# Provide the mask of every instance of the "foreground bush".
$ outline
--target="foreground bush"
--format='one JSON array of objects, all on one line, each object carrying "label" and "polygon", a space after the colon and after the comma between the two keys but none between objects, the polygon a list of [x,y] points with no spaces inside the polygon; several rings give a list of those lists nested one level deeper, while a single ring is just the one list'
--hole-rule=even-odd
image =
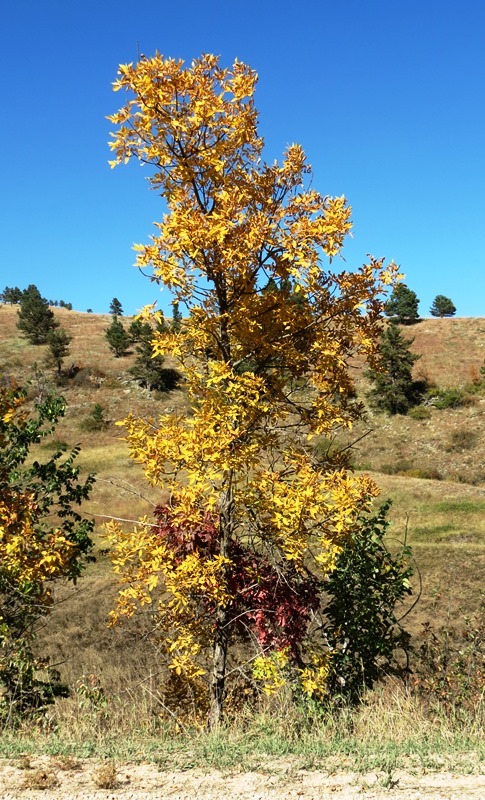
[{"label": "foreground bush", "polygon": [[[2,691],[0,703],[0,718],[13,723],[21,716],[40,708],[50,701],[61,689],[47,662],[34,656],[32,650],[36,623],[48,613],[53,604],[53,588],[58,581],[75,580],[79,577],[92,549],[91,535],[93,523],[82,518],[73,507],[88,497],[94,478],[91,474],[83,483],[78,482],[78,468],[73,464],[80,448],[74,448],[68,455],[58,448],[44,464],[32,459],[29,449],[52,433],[59,418],[64,414],[65,403],[62,398],[51,397],[36,406],[32,413],[27,412],[25,391],[7,383],[0,387],[0,686]],[[44,678],[38,676],[43,668]]]}]

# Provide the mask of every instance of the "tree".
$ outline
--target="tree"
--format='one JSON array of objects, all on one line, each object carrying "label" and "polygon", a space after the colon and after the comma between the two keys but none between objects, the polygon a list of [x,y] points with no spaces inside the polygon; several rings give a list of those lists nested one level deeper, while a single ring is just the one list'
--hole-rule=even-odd
[{"label": "tree", "polygon": [[61,374],[63,361],[69,354],[69,345],[72,339],[65,329],[60,327],[50,331],[47,337],[47,342],[49,350],[47,356],[47,362],[54,365],[59,375]]},{"label": "tree", "polygon": [[17,304],[20,302],[22,295],[22,291],[17,287],[5,287],[4,291],[0,296],[0,300],[4,303],[13,304]]},{"label": "tree", "polygon": [[130,337],[124,328],[122,323],[119,319],[117,315],[115,315],[110,326],[106,329],[105,334],[107,340],[110,348],[117,358],[127,355],[130,344]]},{"label": "tree", "polygon": [[114,315],[115,317],[117,316],[121,316],[123,315],[123,311],[121,302],[115,297],[111,302],[110,305],[110,314]]},{"label": "tree", "polygon": [[180,311],[179,304],[176,300],[172,305],[172,321],[171,325],[173,332],[177,333],[180,331],[182,323],[182,315]]},{"label": "tree", "polygon": [[448,298],[443,295],[437,295],[434,300],[430,310],[431,315],[435,317],[450,317],[454,316],[456,312],[456,308],[452,301]]},{"label": "tree", "polygon": [[[152,341],[155,330],[149,323],[135,320],[130,327],[131,337],[136,336],[137,345],[135,349],[136,357],[135,364],[130,368],[129,372],[140,385],[151,390],[168,391],[175,389],[180,381],[180,374],[174,369],[164,367],[164,357],[153,353]],[[140,326],[135,324],[139,322]]]},{"label": "tree", "polygon": [[397,284],[394,289],[392,294],[386,305],[386,313],[392,320],[401,324],[414,324],[419,318],[418,307],[419,301],[415,292],[410,289],[404,284]]},{"label": "tree", "polygon": [[290,145],[281,164],[264,164],[253,97],[257,75],[239,61],[230,69],[221,69],[216,57],[206,54],[185,69],[183,62],[156,56],[120,68],[114,90],[127,89],[131,98],[110,120],[119,126],[112,140],[113,166],[135,157],[152,167],[151,185],[164,199],[167,211],[149,245],[136,245],[138,266],[153,270],[153,279],[165,285],[188,311],[180,330],[153,334],[152,354],[176,356],[184,373],[191,413],[166,410],[155,424],[132,416],[125,421],[132,456],[170,500],[158,507],[153,524],[145,519],[128,535],[111,523],[113,565],[124,583],[113,620],[133,614],[138,604],[152,600],[170,671],[207,710],[209,725],[216,726],[221,717],[230,657],[232,674],[252,673],[262,686],[275,685],[274,677],[282,667],[308,696],[325,697],[332,654],[327,645],[321,615],[321,585],[334,568],[339,554],[378,490],[369,477],[345,473],[332,457],[317,463],[309,439],[351,426],[361,415],[348,363],[357,355],[375,363],[383,310],[382,293],[398,271],[373,258],[358,271],[334,273],[322,267],[321,256],[336,257],[350,228],[350,210],[344,197],[328,198],[305,186],[311,172],[300,145]]},{"label": "tree", "polygon": [[20,307],[18,313],[18,321],[17,326],[31,343],[35,345],[46,344],[49,332],[55,329],[59,324],[55,319],[54,313],[49,307],[48,301],[42,297],[38,289],[35,285],[29,285],[27,289],[23,292],[20,302]]},{"label": "tree", "polygon": [[375,386],[368,392],[368,397],[373,407],[391,414],[406,414],[409,409],[421,401],[425,388],[423,381],[414,381],[412,374],[413,366],[420,356],[411,352],[410,347],[414,340],[405,339],[397,325],[391,322],[383,332],[379,348],[379,367],[368,370],[366,374]]},{"label": "tree", "polygon": [[13,385],[0,385],[0,683],[3,689],[0,705],[0,717],[11,722],[21,715],[37,709],[49,702],[60,688],[54,674],[49,681],[42,681],[38,676],[40,669],[48,669],[48,662],[35,656],[32,649],[37,622],[48,614],[53,604],[53,590],[56,584],[68,580],[76,582],[91,555],[93,522],[82,518],[73,508],[87,498],[95,478],[90,474],[83,483],[78,481],[79,469],[74,465],[79,446],[68,453],[57,451],[44,463],[32,459],[30,448],[52,433],[59,418],[64,415],[65,401],[61,398],[50,397],[37,405],[30,415],[26,409],[26,391]]}]

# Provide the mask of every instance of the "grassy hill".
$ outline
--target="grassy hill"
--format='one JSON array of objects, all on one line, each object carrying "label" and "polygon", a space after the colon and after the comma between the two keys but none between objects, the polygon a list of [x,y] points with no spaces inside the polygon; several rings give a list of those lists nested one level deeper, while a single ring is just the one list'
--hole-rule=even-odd
[{"label": "grassy hill", "polygon": [[[67,587],[40,640],[42,647],[61,668],[62,678],[74,687],[83,675],[94,674],[107,692],[125,692],[156,668],[157,656],[139,636],[149,621],[139,620],[124,631],[106,630],[106,616],[112,606],[116,588],[104,550],[101,525],[107,516],[129,520],[146,513],[162,498],[146,484],[141,470],[129,458],[121,428],[113,424],[130,414],[155,417],[165,408],[185,408],[184,392],[178,390],[168,394],[152,393],[136,385],[128,373],[135,357],[114,358],[103,335],[112,317],[83,313],[56,308],[56,317],[73,338],[66,366],[72,362],[80,369],[60,390],[68,402],[67,414],[55,433],[56,442],[82,445],[79,461],[85,471],[95,471],[97,478],[92,498],[83,510],[96,516],[98,558],[76,590]],[[382,498],[392,498],[390,541],[406,537],[414,551],[418,567],[414,585],[422,584],[422,599],[407,620],[418,644],[424,623],[431,621],[434,627],[460,625],[459,619],[479,613],[483,600],[485,558],[485,395],[468,391],[466,404],[456,408],[426,407],[421,417],[390,417],[368,410],[367,419],[352,431],[354,468],[370,472],[382,489]],[[477,381],[485,356],[485,319],[427,319],[404,331],[414,338],[413,350],[422,356],[415,366],[416,375],[439,387],[462,387]],[[42,366],[47,348],[31,346],[16,328],[17,308],[0,306],[0,371],[24,384],[29,382],[32,398],[56,386],[53,373]],[[109,423],[103,431],[87,431],[85,425],[95,404],[100,404]],[[361,373],[356,380],[362,398],[367,384]]]}]

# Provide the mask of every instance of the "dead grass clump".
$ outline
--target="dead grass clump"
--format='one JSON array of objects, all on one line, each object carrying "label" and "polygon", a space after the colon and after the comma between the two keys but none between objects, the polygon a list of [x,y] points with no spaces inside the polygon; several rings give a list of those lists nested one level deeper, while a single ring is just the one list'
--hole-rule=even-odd
[{"label": "dead grass clump", "polygon": [[107,789],[112,790],[118,787],[117,770],[114,762],[109,762],[101,765],[93,772],[93,781],[97,789]]},{"label": "dead grass clump", "polygon": [[22,789],[43,790],[47,790],[55,788],[59,786],[60,782],[55,773],[49,770],[39,768],[27,774],[22,784]]},{"label": "dead grass clump", "polygon": [[53,762],[54,766],[58,769],[67,772],[78,771],[82,769],[81,762],[69,755],[59,755]]},{"label": "dead grass clump", "polygon": [[450,432],[447,444],[445,446],[446,452],[460,452],[475,448],[478,442],[478,434],[474,431],[464,428],[460,428]]}]

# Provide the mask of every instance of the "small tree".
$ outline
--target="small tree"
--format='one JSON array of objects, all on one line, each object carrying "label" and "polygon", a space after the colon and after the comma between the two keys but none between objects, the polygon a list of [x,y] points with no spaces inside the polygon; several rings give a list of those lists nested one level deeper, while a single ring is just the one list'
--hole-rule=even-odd
[{"label": "small tree", "polygon": [[49,307],[48,301],[42,297],[38,289],[35,285],[30,285],[22,294],[18,316],[18,321],[17,326],[31,343],[35,345],[46,344],[49,332],[55,329],[59,324],[55,319],[54,313]]},{"label": "small tree", "polygon": [[419,403],[422,398],[425,388],[423,382],[414,381],[412,375],[413,365],[421,357],[411,352],[410,347],[413,341],[408,339],[404,338],[396,324],[391,322],[385,330],[382,335],[379,347],[379,364],[377,368],[372,368],[366,372],[367,377],[372,381],[374,385],[367,395],[373,407],[391,414],[406,414],[411,407]]},{"label": "small tree", "polygon": [[181,330],[182,322],[182,315],[180,311],[179,304],[176,300],[172,304],[172,320],[171,327],[172,331],[176,333]]},{"label": "small tree", "polygon": [[[180,381],[180,375],[175,369],[165,368],[164,363],[164,357],[160,355],[154,355],[152,341],[155,331],[150,323],[135,320],[132,325],[136,325],[135,332],[137,344],[135,349],[136,355],[135,364],[130,368],[129,372],[140,385],[151,390],[168,391],[175,389]],[[140,326],[135,324],[140,322]]]},{"label": "small tree", "polygon": [[419,301],[415,292],[410,289],[404,284],[396,285],[390,298],[386,305],[386,313],[394,321],[401,324],[412,324],[418,321],[419,317],[418,308]]},{"label": "small tree", "polygon": [[45,464],[31,458],[30,448],[52,433],[59,418],[64,415],[65,405],[64,399],[50,397],[36,406],[32,415],[26,412],[26,392],[9,384],[0,387],[0,680],[3,690],[0,706],[0,717],[11,722],[21,715],[37,709],[50,702],[59,688],[57,676],[52,673],[48,682],[38,678],[39,668],[48,669],[48,661],[35,657],[32,648],[35,637],[37,622],[48,614],[53,605],[53,590],[56,584],[67,580],[76,581],[91,556],[93,521],[83,519],[74,508],[87,498],[95,478],[91,475],[82,483],[78,481],[79,471],[74,462],[79,451],[77,446],[69,453],[55,452]]},{"label": "small tree", "polygon": [[454,316],[456,312],[456,308],[451,299],[450,299],[443,295],[437,295],[434,300],[430,310],[432,316],[441,318],[446,317],[450,317]]},{"label": "small tree", "polygon": [[111,302],[110,305],[110,310],[109,308],[110,313],[116,317],[117,316],[121,316],[123,315],[123,311],[121,302],[115,297]]},{"label": "small tree", "polygon": [[47,337],[48,351],[46,360],[49,365],[54,365],[59,375],[61,374],[64,359],[70,354],[69,345],[72,340],[72,338],[65,329],[60,327],[50,331]]},{"label": "small tree", "polygon": [[105,430],[109,423],[104,417],[104,407],[99,403],[95,403],[88,417],[82,422],[82,429],[90,432]]},{"label": "small tree", "polygon": [[373,259],[358,271],[334,273],[322,265],[323,256],[336,257],[352,224],[345,197],[327,198],[311,187],[310,169],[301,146],[291,144],[280,163],[264,163],[254,104],[255,72],[240,62],[224,70],[213,55],[205,55],[186,68],[182,61],[156,56],[133,65],[121,65],[115,88],[131,92],[126,105],[109,119],[119,126],[112,141],[116,164],[136,157],[154,169],[150,182],[167,206],[150,244],[137,246],[139,267],[153,269],[153,279],[164,284],[187,310],[181,330],[153,334],[153,356],[170,354],[178,359],[186,381],[191,413],[166,410],[157,422],[129,417],[126,422],[132,455],[170,501],[158,508],[152,525],[145,518],[129,535],[112,523],[113,559],[124,583],[115,617],[134,614],[137,604],[152,600],[170,671],[207,712],[211,727],[221,719],[230,656],[235,659],[230,671],[266,683],[282,663],[309,696],[324,697],[332,656],[323,632],[313,641],[313,625],[321,610],[320,584],[334,570],[337,557],[377,491],[369,477],[345,473],[339,460],[330,457],[322,466],[314,460],[310,439],[349,427],[361,416],[349,365],[356,356],[375,361],[383,306],[380,298],[398,270]]},{"label": "small tree", "polygon": [[110,326],[105,330],[105,335],[111,350],[117,358],[120,357],[127,356],[131,340],[122,323],[119,319],[117,315],[115,315]]}]

